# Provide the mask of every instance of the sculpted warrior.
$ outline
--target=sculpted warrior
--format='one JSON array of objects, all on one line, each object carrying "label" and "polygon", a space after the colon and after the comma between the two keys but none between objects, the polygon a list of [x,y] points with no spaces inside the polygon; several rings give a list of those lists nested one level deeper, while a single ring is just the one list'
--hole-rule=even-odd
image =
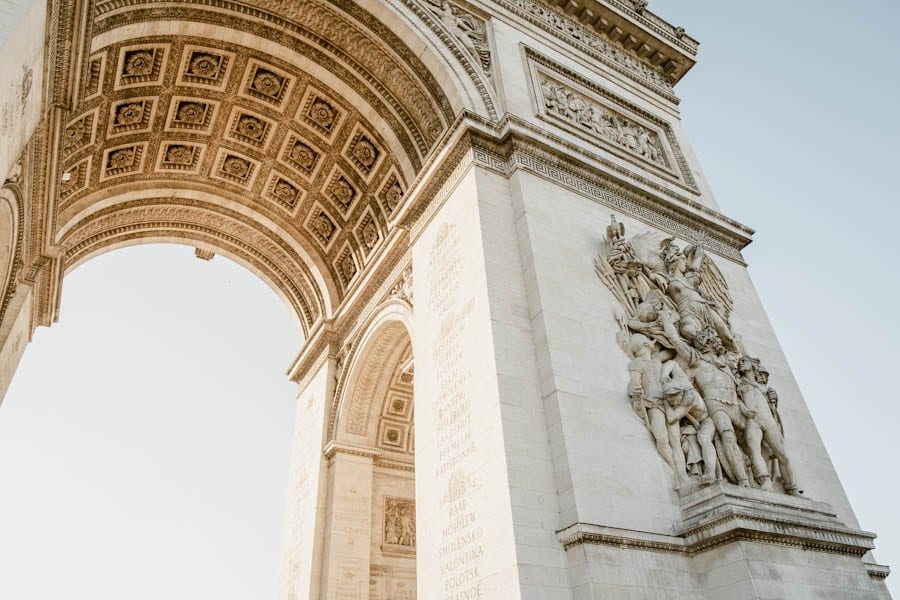
[{"label": "sculpted warrior", "polygon": [[748,422],[748,416],[752,416],[740,400],[725,348],[714,329],[710,327],[703,328],[693,337],[693,346],[688,346],[675,329],[673,315],[664,312],[663,324],[680,360],[693,375],[694,384],[702,397],[708,412],[720,437],[724,456],[719,456],[726,471],[730,473],[741,487],[749,487],[749,480],[743,454],[738,444],[736,429],[744,431]]},{"label": "sculpted warrior", "polygon": [[630,379],[627,391],[634,410],[642,419],[652,435],[660,455],[676,474],[676,486],[680,485],[680,475],[684,468],[677,468],[669,437],[669,431],[663,403],[662,370],[664,366],[657,356],[653,356],[653,343],[643,334],[635,333],[630,338],[628,343],[633,357],[628,366]]},{"label": "sculpted warrior", "polygon": [[[753,359],[739,360],[744,352],[728,321],[733,301],[722,273],[705,252],[702,240],[682,251],[672,238],[661,240],[654,231],[646,231],[626,239],[624,227],[612,217],[595,263],[597,274],[625,310],[627,317],[618,315],[620,348],[630,357],[628,393],[633,407],[650,431],[659,454],[674,471],[677,488],[692,475],[702,484],[717,479],[720,469],[730,481],[749,488],[752,476],[763,489],[771,489],[773,477],[781,480],[788,494],[797,492],[792,469],[784,450],[784,440],[777,408],[777,393],[766,385],[768,373]],[[764,454],[772,459],[771,468],[765,463]]]},{"label": "sculpted warrior", "polygon": [[738,370],[740,377],[737,389],[748,410],[754,414],[750,418],[751,422],[745,431],[745,441],[751,458],[753,471],[763,490],[772,490],[772,478],[762,454],[761,448],[764,441],[777,460],[784,489],[788,494],[796,494],[798,489],[793,477],[791,466],[785,450],[784,439],[779,424],[772,413],[763,387],[759,384],[759,360],[748,356],[742,356],[738,362]]}]

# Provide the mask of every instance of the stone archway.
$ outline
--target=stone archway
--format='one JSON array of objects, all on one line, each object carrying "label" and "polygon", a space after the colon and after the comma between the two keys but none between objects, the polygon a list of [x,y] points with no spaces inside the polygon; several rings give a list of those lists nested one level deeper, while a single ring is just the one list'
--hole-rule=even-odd
[{"label": "stone archway", "polygon": [[[369,598],[393,598],[408,600],[416,598],[416,546],[414,393],[413,389],[414,367],[410,326],[412,313],[403,301],[393,300],[385,304],[365,326],[337,379],[336,402],[326,452],[329,463],[329,489],[332,511],[330,520],[326,524],[326,541],[323,557],[323,583],[326,595],[341,589],[353,596],[367,591]],[[348,581],[348,560],[352,557],[360,566],[352,583]]]},{"label": "stone archway", "polygon": [[[497,114],[486,15],[462,12],[476,28],[465,34],[442,14],[441,3],[395,0],[372,7],[346,0],[313,2],[204,0],[163,4],[140,0],[65,0],[48,4],[48,48],[43,65],[42,122],[22,152],[16,182],[27,238],[10,261],[28,266],[6,289],[23,295],[4,319],[4,376],[8,380],[35,327],[58,320],[65,274],[97,255],[131,245],[160,242],[196,246],[199,254],[221,253],[248,268],[274,289],[291,309],[307,342],[324,340],[336,321],[351,322],[382,294],[380,287],[409,265],[407,225],[399,226],[410,208],[412,191],[464,113],[495,120]],[[385,457],[372,477],[376,487],[394,488],[389,514],[414,511],[412,405],[410,375],[410,308],[404,303],[403,345],[371,402],[373,430],[362,437]],[[381,542],[377,556],[364,564],[385,575],[383,585],[415,594],[415,568],[408,533]],[[297,576],[290,549],[285,552],[287,588],[318,590],[318,572]],[[313,453],[320,458],[331,436],[316,441]],[[315,547],[321,542],[314,531],[301,542]],[[379,495],[379,520],[384,518],[386,500]],[[324,411],[312,421],[334,422]],[[295,529],[294,513],[288,508],[288,524]],[[314,564],[324,563],[313,548]],[[399,408],[398,391],[406,400]]]}]

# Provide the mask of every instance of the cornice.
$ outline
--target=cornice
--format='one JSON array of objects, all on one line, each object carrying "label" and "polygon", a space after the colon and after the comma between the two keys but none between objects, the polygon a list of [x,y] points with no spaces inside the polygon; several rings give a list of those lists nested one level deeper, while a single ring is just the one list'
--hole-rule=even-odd
[{"label": "cornice", "polygon": [[656,183],[633,170],[622,167],[514,116],[508,114],[499,124],[493,125],[480,118],[460,118],[433,163],[427,163],[422,175],[412,188],[413,199],[400,217],[402,225],[410,229],[410,243],[414,243],[416,237],[471,165],[476,164],[509,177],[518,169],[541,177],[685,240],[705,239],[709,250],[740,264],[744,264],[740,251],[752,241],[752,229],[672,189]]},{"label": "cornice", "polygon": [[890,576],[891,570],[889,566],[872,563],[865,563],[866,569],[868,574],[872,579],[883,580]]},{"label": "cornice", "polygon": [[650,89],[674,104],[679,103],[672,88],[695,63],[694,59],[698,43],[684,33],[682,28],[674,27],[647,10],[637,11],[633,2],[613,0],[582,0],[577,2],[570,0],[481,0],[485,3],[501,8],[515,18],[510,24],[528,23],[540,30],[550,34],[568,46],[576,49],[609,68]]},{"label": "cornice", "polygon": [[861,557],[874,548],[874,534],[845,526],[835,516],[830,506],[823,503],[755,490],[735,491],[728,486],[717,484],[681,501],[685,518],[672,535],[658,534],[580,522],[575,523],[556,533],[565,549],[584,544],[598,544],[692,556],[734,541],[748,541],[851,556]]}]

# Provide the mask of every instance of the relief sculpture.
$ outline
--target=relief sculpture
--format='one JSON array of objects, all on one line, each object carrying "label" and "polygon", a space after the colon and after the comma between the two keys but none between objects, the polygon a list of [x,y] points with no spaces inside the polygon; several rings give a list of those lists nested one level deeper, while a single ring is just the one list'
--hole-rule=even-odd
[{"label": "relief sculpture", "polygon": [[608,142],[628,150],[649,161],[664,167],[668,166],[658,134],[654,131],[619,115],[587,99],[581,94],[553,81],[542,79],[540,85],[544,107],[547,112],[579,126]]},{"label": "relief sculpture", "polygon": [[382,549],[385,554],[402,554],[415,553],[416,540],[415,502],[411,499],[404,499],[384,497],[384,544]]},{"label": "relief sculpture", "polygon": [[729,320],[733,304],[724,276],[705,253],[702,239],[682,250],[674,240],[649,232],[626,239],[624,226],[612,218],[595,264],[598,275],[629,316],[619,316],[618,344],[630,359],[627,394],[634,410],[649,431],[659,455],[674,472],[675,489],[707,484],[723,478],[740,486],[773,490],[777,480],[788,494],[800,494],[786,450],[776,391],[768,386],[768,373],[757,358],[747,355]]},{"label": "relief sculpture", "polygon": [[491,76],[491,57],[485,23],[476,17],[451,4],[448,0],[427,0],[428,6],[443,24],[460,42],[471,55],[478,60],[485,74]]}]

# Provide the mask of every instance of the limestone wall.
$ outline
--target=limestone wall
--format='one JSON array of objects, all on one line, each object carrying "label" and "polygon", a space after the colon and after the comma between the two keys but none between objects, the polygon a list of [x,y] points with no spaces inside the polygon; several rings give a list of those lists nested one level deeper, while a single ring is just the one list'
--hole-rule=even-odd
[{"label": "limestone wall", "polygon": [[0,177],[6,177],[21,154],[34,131],[41,117],[41,93],[43,84],[46,2],[36,2],[34,7],[0,51],[3,57],[4,68],[0,71],[0,153]]}]

